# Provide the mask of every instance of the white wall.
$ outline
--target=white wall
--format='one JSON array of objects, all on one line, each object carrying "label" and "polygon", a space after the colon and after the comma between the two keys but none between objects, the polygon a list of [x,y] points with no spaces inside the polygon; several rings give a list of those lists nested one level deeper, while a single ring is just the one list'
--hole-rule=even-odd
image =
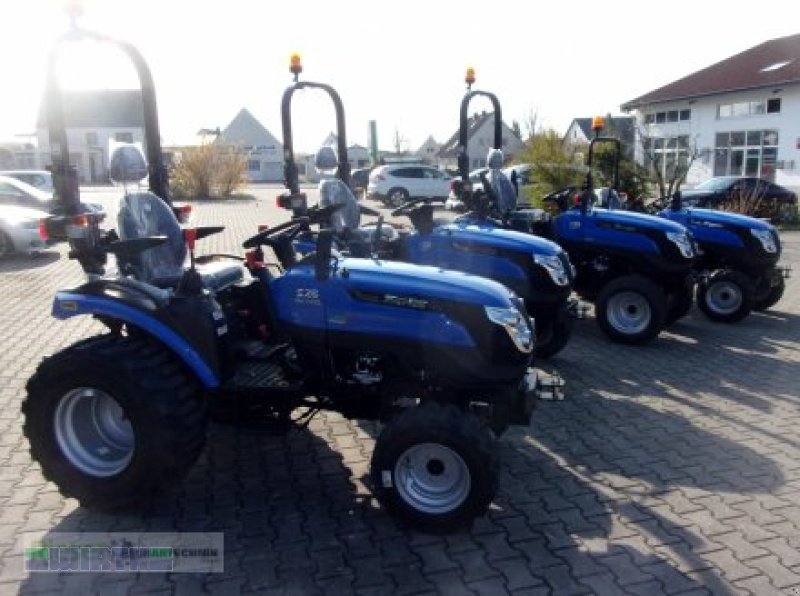
[{"label": "white wall", "polygon": [[[117,128],[71,128],[67,130],[67,136],[71,160],[78,170],[81,183],[91,183],[92,163],[94,163],[95,181],[100,182],[107,181],[109,140],[114,140],[116,133],[130,133],[133,143],[139,143],[144,146],[144,128],[119,127]],[[37,132],[38,145],[42,160],[42,166],[50,165],[51,161],[49,137],[48,129],[40,128]],[[87,133],[96,133],[97,143],[94,147],[87,146]]]},{"label": "white wall", "polygon": [[[688,134],[699,149],[709,149],[705,156],[697,159],[688,173],[686,187],[692,187],[714,175],[714,151],[717,132],[768,130],[777,130],[779,134],[777,160],[785,163],[787,167],[776,169],[775,183],[800,191],[800,85],[786,86],[776,94],[771,88],[722,94],[690,100],[661,103],[644,107],[635,113],[639,122],[651,137],[658,136],[668,137]],[[781,111],[777,114],[764,114],[722,118],[718,118],[718,104],[763,100],[781,97]],[[692,109],[691,121],[643,125],[643,112]],[[642,150],[637,140],[636,156],[642,162]]]}]

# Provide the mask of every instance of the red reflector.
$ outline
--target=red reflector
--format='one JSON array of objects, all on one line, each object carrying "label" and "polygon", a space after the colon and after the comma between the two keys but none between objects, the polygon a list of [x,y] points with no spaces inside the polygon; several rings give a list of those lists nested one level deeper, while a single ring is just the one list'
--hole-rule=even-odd
[{"label": "red reflector", "polygon": [[576,193],[573,197],[573,204],[576,205],[580,204],[581,200],[581,195],[578,193]]},{"label": "red reflector", "polygon": [[259,224],[258,227],[258,232],[263,232],[268,230],[269,228],[270,227],[266,224]]},{"label": "red reflector", "polygon": [[195,246],[195,242],[197,238],[197,230],[194,228],[189,228],[184,230],[184,236],[187,246],[191,250],[193,250]]},{"label": "red reflector", "polygon": [[188,204],[184,204],[186,205],[181,205],[175,208],[177,218],[180,223],[186,223],[189,219],[191,215],[192,211],[192,206]]},{"label": "red reflector", "polygon": [[47,229],[47,224],[46,219],[39,219],[39,225],[38,230],[41,240],[46,241],[48,240],[49,236]]},{"label": "red reflector", "polygon": [[275,203],[276,207],[281,208],[283,208],[282,199],[282,195],[277,195],[275,201]]}]

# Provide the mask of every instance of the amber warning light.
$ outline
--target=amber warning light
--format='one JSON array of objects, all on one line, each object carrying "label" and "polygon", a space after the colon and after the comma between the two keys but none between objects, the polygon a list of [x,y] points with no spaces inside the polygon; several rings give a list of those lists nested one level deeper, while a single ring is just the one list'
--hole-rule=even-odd
[{"label": "amber warning light", "polygon": [[592,130],[597,131],[599,131],[598,132],[604,128],[604,118],[601,116],[595,116],[592,120]]},{"label": "amber warning light", "polygon": [[466,70],[465,81],[467,84],[472,85],[475,81],[476,80],[475,73],[475,69],[472,67],[468,67]]},{"label": "amber warning light", "polygon": [[291,73],[297,75],[302,72],[303,68],[302,67],[302,63],[300,54],[294,51],[290,56],[290,69]]}]

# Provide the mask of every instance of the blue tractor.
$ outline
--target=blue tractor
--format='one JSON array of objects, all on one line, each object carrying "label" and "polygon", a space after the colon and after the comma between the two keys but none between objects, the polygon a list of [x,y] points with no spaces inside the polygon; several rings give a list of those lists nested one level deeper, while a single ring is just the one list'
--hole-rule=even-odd
[{"label": "blue tractor", "polygon": [[[86,282],[56,293],[52,314],[59,319],[90,315],[104,324],[107,332],[80,341],[42,360],[26,387],[24,432],[45,477],[86,507],[114,510],[146,506],[155,496],[181,480],[203,449],[210,404],[230,408],[253,403],[280,422],[297,422],[327,408],[353,418],[379,419],[386,422],[376,440],[371,466],[373,489],[380,502],[401,520],[425,530],[442,531],[465,525],[484,512],[495,495],[498,471],[494,440],[510,424],[528,425],[537,392],[536,371],[531,367],[535,331],[521,299],[500,283],[441,269],[339,256],[331,248],[331,232],[323,231],[312,254],[298,261],[292,243],[299,232],[338,213],[340,206],[311,210],[303,217],[262,231],[245,241],[246,259],[194,256],[195,241],[221,231],[221,227],[182,228],[170,203],[166,171],[160,167],[155,98],[148,67],[134,46],[120,44],[138,69],[144,99],[149,167],[137,151],[124,150],[112,156],[111,175],[119,182],[138,182],[149,174],[150,190],[126,193],[121,202],[117,230],[102,231],[95,220],[71,209],[57,222],[68,235],[71,255],[86,273]],[[58,86],[52,67],[48,79],[51,144],[56,172],[70,172]],[[274,271],[264,264],[264,247],[270,247],[280,262]],[[66,39],[109,39],[76,29]],[[119,272],[106,273],[107,255],[115,255]],[[65,192],[67,176],[55,177],[63,196],[78,197]]]},{"label": "blue tractor", "polygon": [[[697,255],[694,267],[694,278],[696,282],[696,298],[690,285],[675,303],[675,314],[681,316],[689,311],[695,297],[699,309],[712,321],[732,323],[740,321],[753,310],[765,310],[775,305],[782,297],[785,287],[785,278],[789,276],[790,268],[779,266],[781,244],[777,229],[767,221],[731,212],[697,208],[683,208],[680,190],[668,201],[657,201],[649,210],[654,214],[684,226],[690,231]],[[624,206],[617,191],[619,180],[619,153],[614,155],[612,185],[599,196],[599,206],[612,210]]]},{"label": "blue tractor", "polygon": [[[592,164],[594,147],[599,143],[614,143],[619,154],[619,140],[600,136],[601,124],[590,142],[587,159],[588,171],[583,189],[573,204],[576,188],[571,187],[552,193],[543,199],[559,204],[562,212],[553,218],[542,209],[517,208],[516,188],[498,166],[500,160],[490,155],[489,170],[483,177],[483,189],[479,196],[473,193],[469,183],[460,187],[462,201],[472,210],[459,221],[518,230],[553,240],[565,249],[575,267],[574,289],[580,298],[594,303],[596,321],[603,332],[614,341],[631,344],[642,344],[655,338],[664,327],[681,316],[682,301],[693,288],[692,270],[695,254],[690,235],[683,225],[650,215],[594,208]],[[462,175],[466,174],[466,154],[462,152],[461,167]],[[465,129],[465,111],[462,107],[462,136]],[[465,98],[466,102],[475,91],[470,91]]]},{"label": "blue tractor", "polygon": [[[360,205],[348,188],[349,170],[343,109],[337,104],[337,149],[322,147],[316,157],[316,168],[330,175],[320,183],[320,206],[344,205],[330,223],[340,249],[352,255],[366,257],[372,256],[459,271],[501,282],[523,299],[526,309],[536,322],[536,355],[545,358],[555,355],[565,347],[570,336],[577,303],[570,299],[574,270],[565,251],[554,242],[515,231],[502,229],[479,221],[445,222],[433,220],[433,207],[427,199],[415,199],[394,210],[392,216],[408,216],[414,226],[413,230],[384,222],[382,218],[376,223],[361,226],[361,215],[381,216],[378,212]],[[293,210],[295,217],[302,217],[308,208],[306,198],[299,190],[294,160],[290,106],[284,94],[282,116],[285,162],[285,181],[289,191],[279,201],[285,208]],[[298,237],[296,245],[301,252],[311,252],[316,241],[314,232],[310,231]],[[331,86],[307,82],[296,82],[285,92],[290,95],[294,89],[319,87],[331,92]],[[500,139],[500,129],[496,128],[496,138]]]},{"label": "blue tractor", "polygon": [[697,247],[698,257],[695,268],[697,273],[696,302],[701,311],[711,320],[730,323],[742,320],[753,310],[760,311],[769,309],[782,298],[785,287],[785,277],[789,276],[790,268],[779,266],[781,244],[777,229],[767,221],[735,213],[697,208],[683,208],[679,190],[673,197],[668,207],[658,212],[660,216],[686,226],[691,232]]}]

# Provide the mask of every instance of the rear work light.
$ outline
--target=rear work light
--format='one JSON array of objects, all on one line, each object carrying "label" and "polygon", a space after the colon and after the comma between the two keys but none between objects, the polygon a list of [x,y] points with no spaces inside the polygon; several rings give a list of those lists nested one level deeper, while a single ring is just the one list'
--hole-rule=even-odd
[{"label": "rear work light", "polygon": [[173,210],[179,223],[187,223],[190,219],[192,212],[192,206],[188,204],[176,206],[173,209]]}]

